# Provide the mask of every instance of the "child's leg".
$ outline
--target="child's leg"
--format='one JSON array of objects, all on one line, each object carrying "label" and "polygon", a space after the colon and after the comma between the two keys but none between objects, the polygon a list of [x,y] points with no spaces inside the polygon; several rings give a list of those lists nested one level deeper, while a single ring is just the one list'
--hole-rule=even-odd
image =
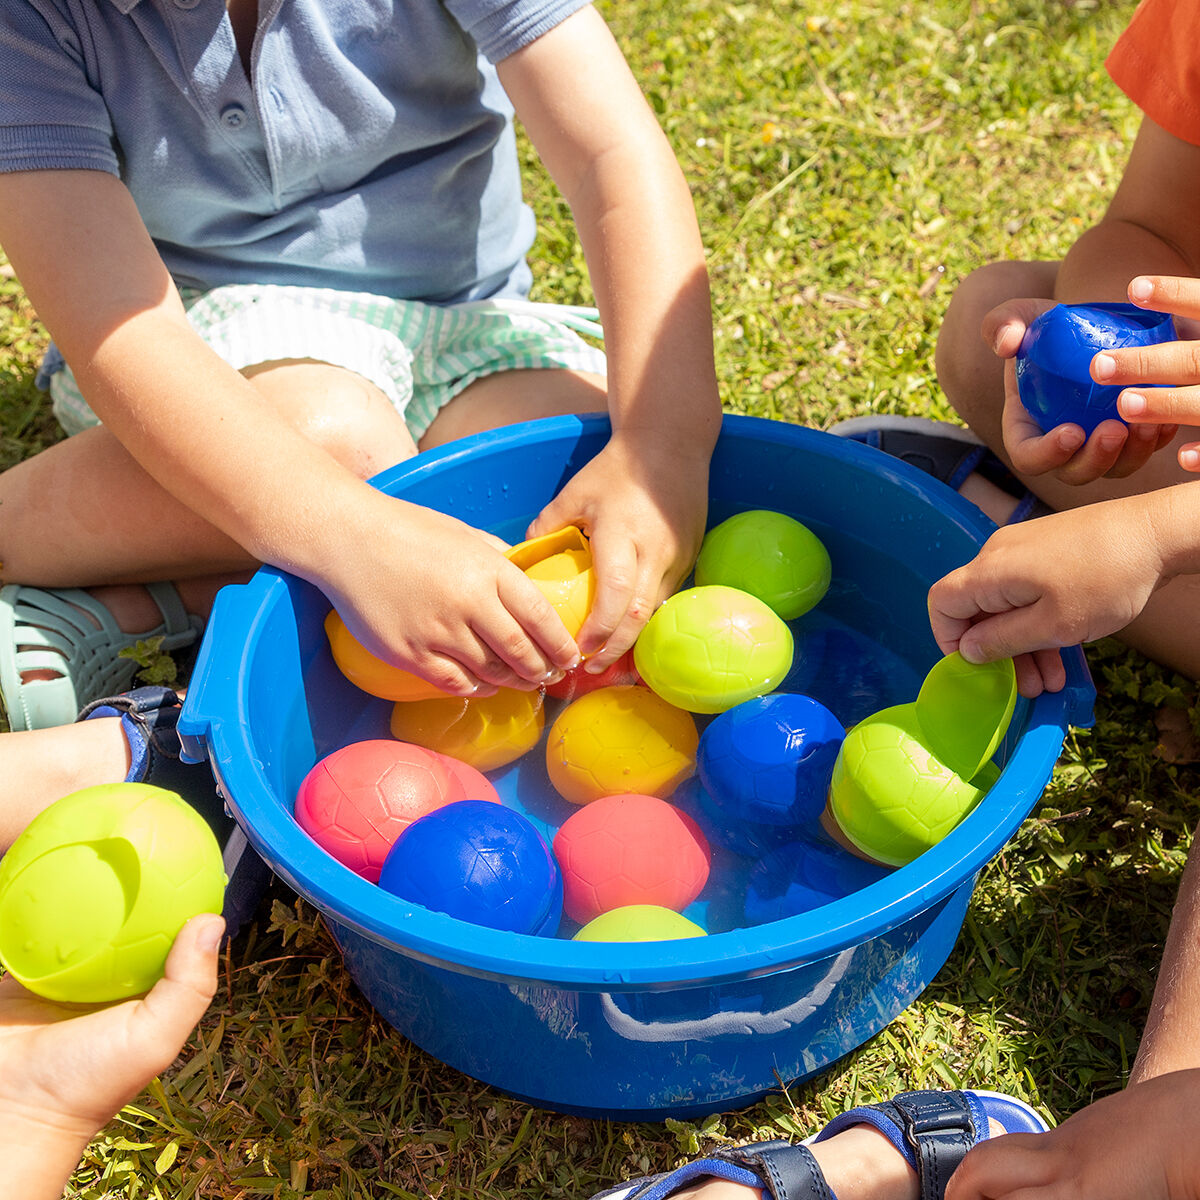
[{"label": "child's leg", "polygon": [[130,749],[118,718],[97,719],[35,731],[0,734],[0,855],[4,852],[34,817],[58,799],[84,787],[124,780],[130,765]]},{"label": "child's leg", "polygon": [[[108,430],[98,426],[57,444],[0,475],[0,556],[5,581],[56,587],[196,578],[256,566],[243,549],[195,514],[145,472]],[[364,478],[416,452],[402,417],[379,389],[351,371],[315,362],[266,363],[246,371],[260,397],[309,438]]]},{"label": "child's leg", "polygon": [[1200,830],[1197,830],[1179,888],[1147,1023],[1129,1079],[1131,1085],[1170,1072],[1200,1067],[1200,848]]},{"label": "child's leg", "polygon": [[607,411],[606,381],[603,376],[562,369],[505,370],[477,380],[442,408],[420,440],[420,450],[426,450],[484,430],[533,419],[565,414]]}]

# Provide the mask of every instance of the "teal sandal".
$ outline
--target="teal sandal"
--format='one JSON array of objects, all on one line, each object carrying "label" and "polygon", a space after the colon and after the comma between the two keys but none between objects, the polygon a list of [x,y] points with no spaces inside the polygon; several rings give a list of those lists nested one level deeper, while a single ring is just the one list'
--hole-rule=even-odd
[{"label": "teal sandal", "polygon": [[[170,652],[192,645],[203,628],[203,619],[188,615],[173,583],[146,584],[164,619],[155,628],[137,634],[122,631],[107,608],[82,589],[47,589],[15,584],[0,587],[0,691],[11,730],[29,730],[73,723],[80,709],[95,700],[127,690],[139,668],[135,660],[120,656],[120,652],[145,638],[162,636],[161,649]],[[53,678],[23,680],[22,676],[37,671],[56,673]]]}]

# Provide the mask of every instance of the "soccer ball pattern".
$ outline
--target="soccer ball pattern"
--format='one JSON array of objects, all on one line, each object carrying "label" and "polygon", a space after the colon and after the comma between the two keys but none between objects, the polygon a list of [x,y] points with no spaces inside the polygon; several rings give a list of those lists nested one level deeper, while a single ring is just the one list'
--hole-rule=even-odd
[{"label": "soccer ball pattern", "polygon": [[776,825],[814,824],[823,810],[835,759],[845,731],[826,706],[804,695],[774,694],[745,702],[716,717],[701,736],[697,770],[713,805],[731,819]]},{"label": "soccer ball pattern", "polygon": [[518,759],[538,743],[544,727],[544,702],[541,692],[501,689],[492,696],[474,698],[450,697],[397,703],[393,708],[389,728],[394,737],[456,758],[482,771],[497,769]]},{"label": "soccer ball pattern", "polygon": [[562,879],[551,851],[529,819],[501,804],[465,800],[440,809],[414,822],[402,835],[386,859],[380,878],[381,887],[407,900],[481,926],[527,934],[555,934],[562,913]]},{"label": "soccer ball pattern", "polygon": [[546,745],[546,766],[551,783],[562,796],[574,804],[586,804],[603,796],[636,793],[662,797],[670,794],[694,769],[699,737],[693,717],[645,688],[633,685],[623,685],[595,690],[567,705],[551,726]]},{"label": "soccer ball pattern", "polygon": [[706,533],[695,568],[696,585],[724,585],[750,592],[772,608],[783,620],[793,620],[811,609],[824,597],[831,581],[831,561],[823,544],[807,527],[785,514],[761,509],[737,513]]},{"label": "soccer ball pattern", "polygon": [[895,867],[906,864],[936,844],[969,814],[986,792],[998,773],[993,765],[968,783],[948,768],[923,743],[910,704],[886,709],[866,719],[848,732],[835,765],[830,790],[830,810],[850,843],[872,858]]},{"label": "soccer ball pattern", "polygon": [[372,882],[377,882],[388,851],[410,823],[445,804],[470,798],[485,801],[499,801],[494,789],[479,775],[486,793],[476,781],[458,774],[443,756],[420,746],[383,739],[361,741],[344,747],[321,759],[308,773],[297,792],[295,818],[303,830],[337,860]]},{"label": "soccer ball pattern", "polygon": [[553,839],[553,849],[563,875],[565,913],[582,925],[604,912],[623,906],[647,904],[681,911],[700,894],[708,878],[711,856],[709,846],[695,821],[681,810],[653,796],[631,794],[604,797],[575,812],[563,824]]},{"label": "soccer ball pattern", "polygon": [[62,798],[34,818],[0,861],[0,960],[18,981],[34,992],[54,1001],[96,1003],[126,998],[148,990],[162,974],[171,945],[182,926],[196,914],[221,910],[225,880],[220,847],[204,819],[175,793],[148,784],[122,783],[86,788]]},{"label": "soccer ball pattern", "polygon": [[650,688],[673,705],[697,713],[716,713],[777,688],[792,666],[793,638],[787,626],[766,604],[754,596],[734,588],[715,586],[691,588],[670,597],[655,612],[635,642],[634,657],[638,672]]}]

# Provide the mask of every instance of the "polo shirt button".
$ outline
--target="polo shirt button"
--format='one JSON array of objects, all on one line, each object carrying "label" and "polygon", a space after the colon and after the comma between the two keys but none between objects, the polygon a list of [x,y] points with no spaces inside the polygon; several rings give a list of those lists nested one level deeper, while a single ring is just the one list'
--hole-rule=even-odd
[{"label": "polo shirt button", "polygon": [[176,7],[182,10],[189,10],[195,8],[200,2],[200,0],[173,0]]},{"label": "polo shirt button", "polygon": [[245,125],[248,118],[245,108],[239,103],[231,103],[222,108],[220,115],[220,119],[227,128],[233,130],[240,129]]}]

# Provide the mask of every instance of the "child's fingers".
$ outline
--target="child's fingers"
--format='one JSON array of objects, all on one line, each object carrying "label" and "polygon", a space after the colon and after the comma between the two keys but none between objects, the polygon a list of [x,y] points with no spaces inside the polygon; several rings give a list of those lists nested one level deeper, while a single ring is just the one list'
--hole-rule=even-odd
[{"label": "child's fingers", "polygon": [[981,337],[1000,358],[1012,358],[1019,349],[1028,325],[1040,314],[1053,306],[1053,302],[1042,299],[1028,298],[1007,301],[988,312],[981,322]]},{"label": "child's fingers", "polygon": [[631,645],[641,627],[653,610],[654,599],[641,595],[642,581],[636,545],[631,537],[595,538],[590,542],[597,585],[592,607],[578,637],[580,649],[587,659],[586,671],[595,672],[603,670]]},{"label": "child's fingers", "polygon": [[580,655],[578,646],[547,599],[522,571],[508,563],[509,568],[501,572],[498,579],[498,593],[502,612],[490,611],[475,623],[475,631],[517,675],[532,683],[544,682],[548,675],[560,670],[567,670],[578,664]]},{"label": "child's fingers", "polygon": [[998,1198],[1013,1200],[1019,1195],[1031,1195],[1030,1189],[1036,1190],[1053,1184],[1059,1167],[1049,1142],[1046,1134],[1021,1134],[1013,1133],[989,1139],[972,1148],[951,1176],[945,1190],[946,1200],[991,1200]]},{"label": "child's fingers", "polygon": [[1193,340],[1169,342],[1153,345],[1104,350],[1093,356],[1090,365],[1090,374],[1095,381],[1106,386],[1139,385],[1185,385],[1200,381],[1200,342]]},{"label": "child's fingers", "polygon": [[1056,470],[1057,479],[1074,486],[1082,486],[1107,475],[1116,466],[1130,438],[1130,428],[1120,421],[1113,419],[1102,421],[1087,438],[1081,449]]},{"label": "child's fingers", "polygon": [[1133,424],[1128,427],[1128,432],[1116,460],[1106,473],[1107,478],[1123,478],[1132,474],[1141,469],[1159,449],[1163,443],[1160,426],[1153,424],[1145,425]]},{"label": "child's fingers", "polygon": [[1118,398],[1118,409],[1124,419],[1131,423],[1155,425],[1200,425],[1200,386],[1165,387],[1161,386],[1140,388],[1135,386],[1124,389]]},{"label": "child's fingers", "polygon": [[1144,308],[1165,312],[1187,318],[1200,319],[1200,280],[1188,277],[1164,276],[1137,276],[1131,282],[1128,289],[1129,301]]}]

